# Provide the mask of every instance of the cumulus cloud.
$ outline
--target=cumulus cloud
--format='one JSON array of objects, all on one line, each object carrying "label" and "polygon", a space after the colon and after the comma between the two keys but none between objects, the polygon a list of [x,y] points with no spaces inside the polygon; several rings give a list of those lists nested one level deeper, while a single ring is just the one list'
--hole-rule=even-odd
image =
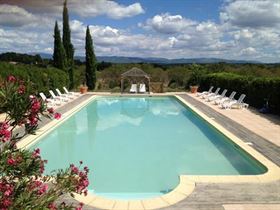
[{"label": "cumulus cloud", "polygon": [[[92,16],[105,15],[111,18],[116,19],[120,19],[130,17],[144,13],[144,9],[142,7],[140,3],[135,3],[127,6],[119,4],[118,3],[114,1],[102,0],[82,0],[83,2],[76,4],[78,3],[74,1],[70,2],[69,6],[73,8],[73,12],[74,12],[82,16]],[[83,6],[86,5],[88,6]]]},{"label": "cumulus cloud", "polygon": [[166,34],[172,34],[177,33],[195,24],[196,22],[189,19],[184,18],[180,15],[170,15],[169,13],[165,13],[163,14],[157,15],[152,18],[147,20],[146,23],[142,24],[139,24],[139,26],[147,29],[152,29],[158,32]]},{"label": "cumulus cloud", "polygon": [[51,35],[47,33],[31,32],[32,31],[23,30],[3,29],[0,28],[0,41],[1,45],[0,50],[1,52],[12,51],[24,53],[43,52],[49,52],[48,48],[53,45],[53,40]]},{"label": "cumulus cloud", "polygon": [[252,47],[247,47],[249,48],[242,49],[240,52],[241,55],[253,55],[257,53],[256,49]]},{"label": "cumulus cloud", "polygon": [[36,20],[36,18],[35,16],[24,9],[20,7],[4,4],[2,5],[0,5],[0,25],[14,27],[26,25]]},{"label": "cumulus cloud", "polygon": [[[68,7],[70,11],[78,15],[82,16],[91,17],[100,15],[104,15],[111,18],[115,19],[119,19],[131,17],[137,15],[144,13],[144,9],[142,7],[140,3],[136,3],[128,5],[124,5],[120,4],[115,1],[107,0],[68,0]],[[5,4],[16,5],[22,7],[35,13],[43,14],[59,15],[61,14],[63,3],[63,1],[51,0],[0,0],[0,3]]]},{"label": "cumulus cloud", "polygon": [[[193,20],[178,14],[162,13],[148,18],[140,24],[138,30],[124,29],[107,25],[90,25],[96,55],[113,55],[147,57],[185,58],[196,57],[213,57],[237,59],[261,60],[266,62],[279,61],[280,44],[279,40],[280,34],[280,28],[277,23],[278,15],[273,7],[278,5],[277,1],[256,1],[242,0],[254,7],[248,7],[239,0],[228,0],[221,9],[221,22],[216,22],[208,20],[202,21]],[[5,2],[7,4],[0,4],[0,52],[13,51],[26,53],[35,52],[52,53],[53,43],[53,29],[55,19],[61,20],[61,10],[63,1],[51,0],[46,1],[40,0],[0,0],[0,3]],[[72,39],[75,49],[75,55],[84,55],[85,36],[86,26],[89,22],[85,23],[81,16],[94,16],[101,15],[116,19],[128,17],[145,12],[139,3],[127,5],[120,4],[116,1],[94,0],[84,0],[78,1],[68,0],[70,14],[80,14],[70,21]],[[252,23],[262,15],[261,11],[266,11],[264,18],[260,23]],[[95,6],[80,7],[79,4],[86,4]],[[274,21],[270,22],[268,17],[273,17]],[[62,25],[60,20],[59,25],[62,31]]]},{"label": "cumulus cloud", "polygon": [[229,1],[229,3],[224,6],[223,10],[220,14],[220,18],[223,23],[228,23],[234,26],[243,27],[249,27],[253,28],[262,27],[274,27],[280,25],[280,1],[276,0],[237,0],[233,1]]}]

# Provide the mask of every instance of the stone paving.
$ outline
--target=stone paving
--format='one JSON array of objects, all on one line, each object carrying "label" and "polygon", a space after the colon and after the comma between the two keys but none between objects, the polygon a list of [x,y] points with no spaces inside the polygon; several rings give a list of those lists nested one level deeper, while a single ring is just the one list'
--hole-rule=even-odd
[{"label": "stone paving", "polygon": [[226,109],[222,109],[218,106],[213,104],[213,102],[205,102],[205,99],[201,99],[200,97],[196,97],[196,94],[186,94],[189,96],[201,102],[209,108],[213,109],[217,112],[231,119],[236,122],[245,127],[249,130],[253,132],[278,146],[280,146],[280,117],[278,116],[273,115],[269,114],[263,114],[259,113],[256,109],[252,108],[246,109],[232,109],[228,110]]},{"label": "stone paving", "polygon": [[[193,193],[188,197],[182,201],[172,206],[166,208],[162,208],[162,210],[276,210],[280,209],[280,181],[260,184],[243,183],[241,184],[217,184],[197,183]],[[245,141],[253,142],[253,147],[275,163],[280,166],[280,147],[257,134],[246,128],[235,121],[218,112],[187,94],[178,94],[183,98],[204,113],[210,117],[214,117],[216,121],[221,124],[227,129],[237,136]],[[67,111],[89,97],[91,96],[89,94],[82,96],[78,99],[63,106],[56,111],[63,113]],[[76,203],[76,201],[67,196],[62,199],[68,202],[72,202]],[[83,209],[87,210],[98,209],[85,205]],[[45,120],[43,124],[48,123]]]}]

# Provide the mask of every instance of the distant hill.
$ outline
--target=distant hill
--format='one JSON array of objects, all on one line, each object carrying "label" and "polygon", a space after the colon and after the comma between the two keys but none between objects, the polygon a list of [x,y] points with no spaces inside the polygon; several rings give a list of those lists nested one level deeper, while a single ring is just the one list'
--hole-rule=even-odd
[{"label": "distant hill", "polygon": [[[100,62],[102,61],[106,62],[115,63],[147,63],[168,64],[174,64],[203,63],[218,63],[222,62],[227,63],[241,63],[239,64],[246,63],[262,63],[258,61],[246,60],[235,60],[216,58],[183,58],[175,59],[157,58],[153,57],[147,58],[134,57],[116,56],[97,56],[97,60]],[[42,58],[51,59],[53,55],[49,54],[41,53],[40,54]],[[79,60],[83,62],[85,61],[85,57],[83,56],[75,56],[75,59]]]},{"label": "distant hill", "polygon": [[[100,61],[115,63],[148,63],[167,64],[176,64],[195,63],[218,63],[222,62],[227,63],[261,63],[257,61],[237,60],[232,60],[216,58],[184,58],[176,59],[156,58],[147,58],[131,57],[111,56],[100,56],[96,58]],[[85,59],[81,57],[80,59]]]}]

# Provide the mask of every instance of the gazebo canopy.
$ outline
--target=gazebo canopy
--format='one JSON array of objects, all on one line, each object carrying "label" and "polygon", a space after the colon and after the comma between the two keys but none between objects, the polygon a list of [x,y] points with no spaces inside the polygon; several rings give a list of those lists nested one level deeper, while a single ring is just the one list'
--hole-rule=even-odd
[{"label": "gazebo canopy", "polygon": [[136,67],[133,67],[133,68],[129,70],[122,74],[121,75],[122,78],[127,77],[144,77],[149,78],[149,75],[142,70]]}]

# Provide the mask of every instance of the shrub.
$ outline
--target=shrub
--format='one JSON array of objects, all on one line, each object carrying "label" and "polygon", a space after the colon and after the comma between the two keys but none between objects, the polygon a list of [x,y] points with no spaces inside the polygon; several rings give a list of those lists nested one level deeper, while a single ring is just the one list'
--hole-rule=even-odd
[{"label": "shrub", "polygon": [[[87,187],[89,183],[87,178],[88,170],[86,167],[82,170],[73,165],[64,170],[60,170],[56,173],[49,175],[43,175],[45,165],[47,161],[41,158],[39,148],[32,151],[17,148],[16,143],[27,134],[36,132],[40,116],[60,118],[60,113],[55,113],[52,108],[48,109],[43,101],[30,94],[32,89],[27,82],[17,79],[13,76],[9,76],[5,81],[1,82],[0,91],[0,111],[5,112],[6,116],[5,120],[0,123],[0,209],[74,209],[72,208],[81,209],[82,204],[76,206],[69,204],[56,202],[61,196],[69,193],[73,197],[73,192],[87,195]],[[25,132],[14,134],[16,127],[23,127]]]},{"label": "shrub", "polygon": [[63,86],[68,86],[69,81],[67,73],[61,70],[54,68],[40,68],[36,66],[32,65],[22,65],[24,64],[17,65],[13,65],[8,63],[2,62],[0,62],[0,78],[5,78],[9,75],[13,75],[20,79],[31,82],[33,86],[36,91],[36,93],[41,92],[49,93],[48,92],[48,90],[57,88],[62,89]]},{"label": "shrub", "polygon": [[190,86],[191,84],[191,86],[198,85],[198,87],[201,81],[201,79],[203,72],[203,68],[202,66],[197,64],[193,64],[192,66],[191,64],[191,74],[188,82]]}]

